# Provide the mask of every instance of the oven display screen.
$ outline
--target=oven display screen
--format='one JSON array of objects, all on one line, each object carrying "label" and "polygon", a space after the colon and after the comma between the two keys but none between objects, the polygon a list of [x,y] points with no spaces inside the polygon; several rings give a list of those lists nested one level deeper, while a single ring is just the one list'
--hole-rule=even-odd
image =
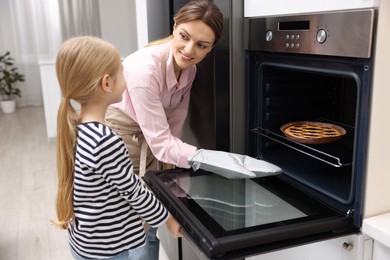
[{"label": "oven display screen", "polygon": [[285,22],[279,22],[279,31],[292,30],[309,30],[310,28],[310,21],[287,21]]}]

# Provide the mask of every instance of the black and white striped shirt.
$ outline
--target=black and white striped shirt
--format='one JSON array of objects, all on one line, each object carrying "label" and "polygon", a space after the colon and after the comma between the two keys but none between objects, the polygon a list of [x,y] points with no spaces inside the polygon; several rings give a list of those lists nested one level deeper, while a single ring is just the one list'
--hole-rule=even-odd
[{"label": "black and white striped shirt", "polygon": [[168,217],[168,212],[156,198],[140,181],[138,177],[133,171],[132,163],[129,158],[127,149],[121,137],[114,132],[108,127],[98,122],[82,123],[78,127],[78,135],[75,158],[74,195],[73,193],[75,218],[71,223],[68,229],[68,235],[69,241],[74,251],[84,258],[106,258],[111,257],[125,250],[139,247],[145,245],[145,236],[142,219],[153,227],[157,227],[166,221]]}]

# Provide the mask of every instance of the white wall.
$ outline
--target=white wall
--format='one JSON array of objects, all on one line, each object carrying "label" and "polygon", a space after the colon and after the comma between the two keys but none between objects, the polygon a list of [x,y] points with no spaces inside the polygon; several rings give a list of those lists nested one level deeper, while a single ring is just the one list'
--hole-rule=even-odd
[{"label": "white wall", "polygon": [[99,0],[99,6],[101,25],[101,33],[102,38],[114,44],[120,51],[122,57],[127,57],[126,56],[140,48],[143,48],[148,42],[162,38],[169,35],[171,29],[169,25],[169,0],[164,0]]},{"label": "white wall", "polygon": [[99,7],[101,26],[101,38],[110,42],[116,46],[119,50],[122,57],[126,57],[127,56],[138,49],[137,36],[137,32],[136,9],[135,0],[99,0]]}]

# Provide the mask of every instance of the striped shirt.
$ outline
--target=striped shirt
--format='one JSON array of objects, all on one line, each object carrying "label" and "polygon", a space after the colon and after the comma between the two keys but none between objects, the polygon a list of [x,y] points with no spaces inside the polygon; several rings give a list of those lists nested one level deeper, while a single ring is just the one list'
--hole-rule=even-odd
[{"label": "striped shirt", "polygon": [[158,227],[168,219],[168,212],[156,198],[140,181],[138,177],[133,171],[132,163],[129,158],[127,149],[121,137],[114,132],[108,127],[98,122],[82,123],[78,127],[78,137],[76,146],[75,163],[74,190],[73,194],[75,218],[70,224],[67,232],[69,241],[74,251],[84,258],[107,258],[118,254],[123,251],[140,247],[145,245],[145,234],[142,220],[146,221],[151,227]]}]

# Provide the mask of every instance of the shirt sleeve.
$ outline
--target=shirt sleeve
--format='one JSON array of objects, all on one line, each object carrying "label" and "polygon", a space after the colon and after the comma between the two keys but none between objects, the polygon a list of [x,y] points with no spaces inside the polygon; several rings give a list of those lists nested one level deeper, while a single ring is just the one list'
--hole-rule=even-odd
[{"label": "shirt sleeve", "polygon": [[128,155],[127,149],[121,138],[114,134],[112,134],[101,139],[97,144],[92,154],[91,155],[96,163],[96,172],[101,174],[102,176],[110,186],[115,188],[119,193],[132,207],[139,215],[143,219],[153,227],[159,226],[167,220],[169,213],[154,195],[154,194],[143,185],[133,170],[132,163]]},{"label": "shirt sleeve", "polygon": [[[134,109],[136,112],[138,123],[149,146],[152,152],[157,159],[164,162],[176,165],[179,167],[188,168],[190,167],[187,161],[188,157],[194,153],[197,148],[182,141],[171,132],[171,129],[165,114],[161,99],[157,93],[152,93],[144,88],[134,88],[129,91]],[[183,112],[183,108],[188,105],[188,100],[183,101],[182,108],[180,104],[175,110],[176,115],[172,116],[172,120],[176,120],[178,122],[170,122],[174,125],[173,130],[179,132],[183,125],[187,111]]]}]

